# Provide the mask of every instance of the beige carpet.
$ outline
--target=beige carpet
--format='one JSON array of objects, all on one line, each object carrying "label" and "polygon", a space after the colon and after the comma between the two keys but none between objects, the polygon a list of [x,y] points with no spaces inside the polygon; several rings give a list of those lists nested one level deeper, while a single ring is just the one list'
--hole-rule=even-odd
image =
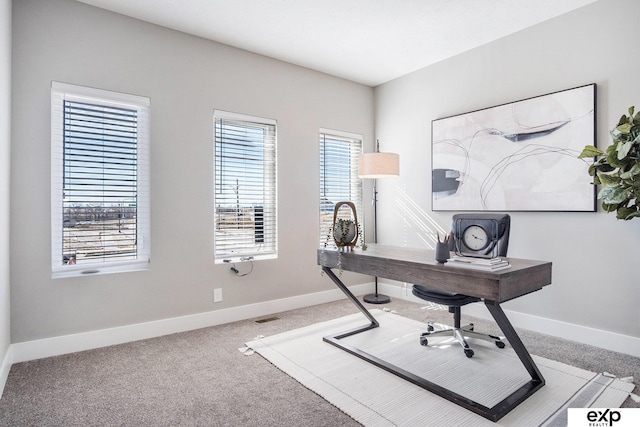
[{"label": "beige carpet", "polygon": [[[366,426],[417,426],[440,425],[509,426],[566,425],[566,407],[590,407],[607,408],[620,406],[633,390],[634,385],[561,363],[533,356],[546,381],[545,386],[499,421],[494,423],[322,341],[322,337],[352,329],[367,323],[360,313],[259,339],[246,344],[276,366]],[[432,339],[429,347],[419,346],[418,338],[425,324],[377,309],[371,311],[381,324],[379,328],[344,339],[347,343],[487,406],[493,406],[530,378],[511,348],[499,349],[491,343],[471,341],[476,355],[470,359],[466,358],[458,345],[445,338]]]}]

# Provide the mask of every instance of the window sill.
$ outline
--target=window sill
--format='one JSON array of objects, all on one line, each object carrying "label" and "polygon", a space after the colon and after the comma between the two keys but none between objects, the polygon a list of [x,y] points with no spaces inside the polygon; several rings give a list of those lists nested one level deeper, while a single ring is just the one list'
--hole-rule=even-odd
[{"label": "window sill", "polygon": [[277,259],[277,254],[273,253],[274,254],[255,255],[233,256],[224,257],[220,258],[216,258],[215,264],[224,264],[245,262],[252,261],[256,261],[273,259]]},{"label": "window sill", "polygon": [[69,266],[60,267],[52,270],[52,279],[89,276],[140,271],[150,270],[150,261],[138,261],[134,262],[112,265],[93,264]]}]

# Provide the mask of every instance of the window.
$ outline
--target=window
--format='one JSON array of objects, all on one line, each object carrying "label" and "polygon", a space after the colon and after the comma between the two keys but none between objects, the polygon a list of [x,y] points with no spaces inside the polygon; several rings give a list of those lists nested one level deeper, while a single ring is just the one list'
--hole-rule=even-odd
[{"label": "window", "polygon": [[149,98],[53,82],[51,99],[52,179],[52,272],[54,278],[85,274],[118,272],[144,269],[148,268],[150,255],[149,246],[150,215],[149,204]]},{"label": "window", "polygon": [[[358,176],[358,159],[362,151],[362,136],[335,131],[321,129],[319,134],[320,176],[320,245],[324,246],[327,241],[332,242],[328,234],[332,224],[334,207],[337,202],[344,201],[350,201],[355,204],[358,215],[362,215],[362,184]],[[349,210],[340,210],[348,214]],[[360,216],[357,220],[362,221]]]},{"label": "window", "polygon": [[215,110],[214,115],[215,129],[214,133],[215,159],[214,163],[215,211],[215,256],[216,262],[271,258],[277,257],[276,196],[276,121]]}]

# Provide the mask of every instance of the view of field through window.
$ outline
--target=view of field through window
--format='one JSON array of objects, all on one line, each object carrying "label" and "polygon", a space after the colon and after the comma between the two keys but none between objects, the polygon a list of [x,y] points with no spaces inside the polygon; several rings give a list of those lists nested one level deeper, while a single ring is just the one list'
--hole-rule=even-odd
[{"label": "view of field through window", "polygon": [[[358,177],[358,159],[362,149],[362,143],[361,138],[325,133],[320,133],[319,137],[320,191],[320,246],[333,245],[333,238],[330,233],[333,221],[334,209],[337,203],[344,201],[349,201],[355,204],[357,212],[361,214],[361,181]],[[351,219],[350,209],[339,209],[338,218]]]},{"label": "view of field through window", "polygon": [[236,120],[228,118],[215,118],[215,252],[218,259],[230,257],[246,257],[275,253],[276,248],[275,159],[275,125],[245,120]]},{"label": "view of field through window", "polygon": [[63,159],[63,252],[63,264],[78,264],[120,259],[135,259],[137,251],[137,111],[133,109],[110,107],[88,103],[64,101]]}]

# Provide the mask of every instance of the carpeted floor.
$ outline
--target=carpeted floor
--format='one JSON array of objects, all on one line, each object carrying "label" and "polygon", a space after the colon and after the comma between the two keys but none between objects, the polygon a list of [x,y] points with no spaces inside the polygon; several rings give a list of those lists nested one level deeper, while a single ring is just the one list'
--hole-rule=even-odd
[{"label": "carpeted floor", "polygon": [[[280,313],[277,320],[261,323],[249,320],[100,349],[17,364],[12,367],[0,404],[0,426],[144,426],[347,426],[360,424],[282,372],[258,355],[246,356],[237,349],[258,335],[267,336],[354,313],[355,309],[348,300],[343,301]],[[640,359],[629,356],[522,330],[517,330],[530,353],[596,372],[606,371],[619,377],[634,376],[636,386],[640,385]],[[421,321],[432,320],[442,323],[451,323],[450,314],[445,310],[434,310],[418,304],[396,299],[383,307],[406,317]],[[477,330],[498,333],[493,324],[473,318]],[[622,407],[640,407],[637,403],[628,398]],[[463,322],[470,320],[463,315]]]}]

